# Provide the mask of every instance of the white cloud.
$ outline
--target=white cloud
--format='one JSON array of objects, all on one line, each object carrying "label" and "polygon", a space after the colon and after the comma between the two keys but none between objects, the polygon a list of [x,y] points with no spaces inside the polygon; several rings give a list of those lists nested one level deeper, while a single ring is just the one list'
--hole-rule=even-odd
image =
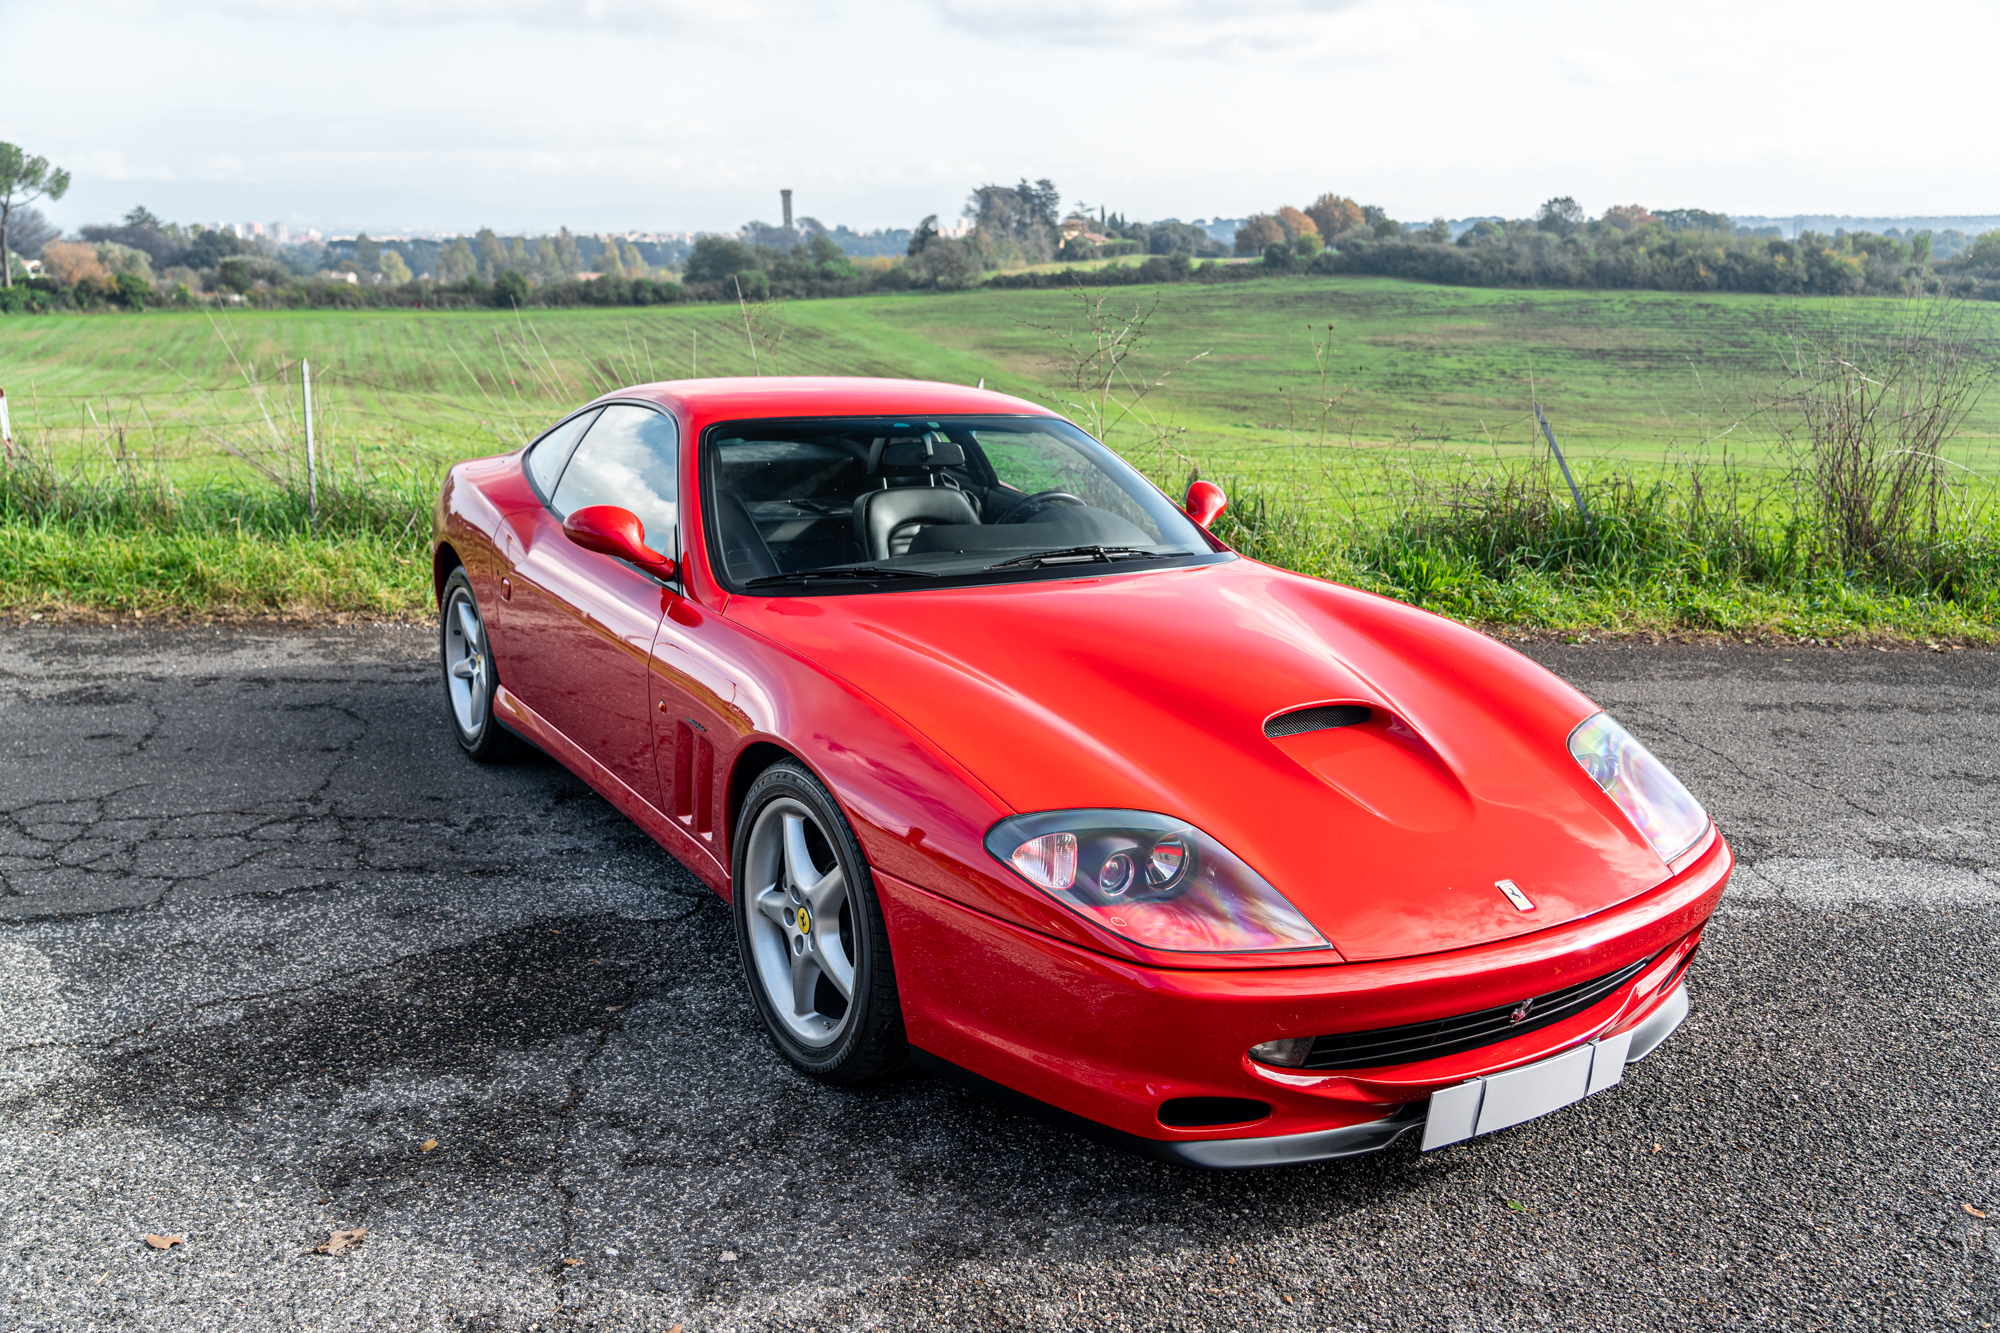
[{"label": "white cloud", "polygon": [[1361,0],[927,0],[943,23],[987,37],[1039,45],[1065,45],[1165,50],[1180,54],[1230,59],[1248,56],[1344,54],[1347,49],[1377,51],[1386,43],[1399,46],[1418,31],[1434,26],[1439,12],[1435,6]]},{"label": "white cloud", "polygon": [[731,0],[727,5],[705,0],[190,0],[96,0],[97,5],[130,19],[177,18],[199,13],[237,18],[251,18],[339,25],[507,24],[568,31],[619,30],[626,31],[715,32],[813,18],[831,11],[828,0]]},{"label": "white cloud", "polygon": [[128,180],[130,176],[121,153],[107,150],[97,150],[86,155],[82,162],[73,167],[75,173],[92,175],[107,179]]},{"label": "white cloud", "polygon": [[1624,56],[1599,50],[1572,49],[1558,54],[1555,59],[1556,66],[1571,82],[1593,88],[1630,87],[1642,80],[1644,72],[1638,63]]}]

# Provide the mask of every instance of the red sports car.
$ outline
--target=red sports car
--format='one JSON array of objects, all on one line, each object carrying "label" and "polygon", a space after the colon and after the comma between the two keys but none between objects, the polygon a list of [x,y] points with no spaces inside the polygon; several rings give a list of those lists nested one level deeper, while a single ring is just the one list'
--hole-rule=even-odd
[{"label": "red sports car", "polygon": [[646,384],[590,402],[518,452],[455,466],[436,507],[434,568],[449,719],[468,755],[490,762],[530,742],[574,771],[730,902],[750,997],[782,1056],[818,1079],[854,1083],[915,1063],[1103,1140],[1171,1161],[1231,1168],[1350,1156],[1419,1132],[1427,1149],[1515,1124],[1618,1083],[1688,1012],[1683,976],[1732,867],[1731,853],[1696,799],[1616,721],[1547,671],[1486,637],[1414,608],[1241,558],[1207,531],[1225,498],[1202,481],[1177,505],[1097,440],[1043,407],[985,390],[894,380],[760,378]]}]

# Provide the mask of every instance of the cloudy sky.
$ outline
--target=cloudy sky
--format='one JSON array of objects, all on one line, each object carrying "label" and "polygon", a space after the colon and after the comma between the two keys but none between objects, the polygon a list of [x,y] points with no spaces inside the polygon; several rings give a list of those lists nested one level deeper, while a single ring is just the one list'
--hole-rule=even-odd
[{"label": "cloudy sky", "polygon": [[296,228],[723,229],[777,216],[779,187],[793,187],[799,213],[864,229],[957,214],[972,184],[1050,176],[1067,198],[1139,218],[1236,216],[1336,190],[1409,217],[1529,214],[1547,196],[1571,193],[1593,214],[1614,203],[1703,207],[1738,214],[2000,214],[2000,155],[1992,151],[1991,62],[2000,38],[2000,5],[1686,0],[1647,6],[1593,0],[849,0],[0,0],[0,136],[71,168],[77,184],[50,216],[68,225],[107,219],[140,202],[175,220],[285,220]]}]

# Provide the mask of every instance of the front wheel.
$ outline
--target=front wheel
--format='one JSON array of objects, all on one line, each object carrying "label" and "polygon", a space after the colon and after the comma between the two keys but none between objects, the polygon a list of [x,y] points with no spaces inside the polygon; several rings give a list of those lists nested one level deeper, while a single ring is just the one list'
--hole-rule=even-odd
[{"label": "front wheel", "polygon": [[798,1069],[825,1082],[850,1085],[891,1073],[907,1061],[907,1047],[886,933],[866,862],[848,824],[823,786],[798,763],[783,760],[757,777],[745,798],[735,838],[732,913],[749,991],[774,1045]]},{"label": "front wheel", "polygon": [[520,756],[522,743],[498,724],[492,713],[497,682],[483,620],[468,576],[461,566],[448,576],[440,606],[440,654],[446,709],[461,748],[476,761],[486,763],[504,762]]}]

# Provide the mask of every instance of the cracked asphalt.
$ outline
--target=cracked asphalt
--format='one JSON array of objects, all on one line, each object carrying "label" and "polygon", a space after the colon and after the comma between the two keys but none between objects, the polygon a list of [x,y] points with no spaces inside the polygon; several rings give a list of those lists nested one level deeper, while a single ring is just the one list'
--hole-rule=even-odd
[{"label": "cracked asphalt", "polygon": [[[492,770],[461,760],[439,713],[429,631],[0,628],[0,1329],[945,1329],[1991,1327],[2000,1323],[2000,948],[2000,657],[1993,654],[1584,645],[1530,650],[1620,716],[1706,799],[1744,862],[1693,970],[1691,1020],[1617,1090],[1519,1128],[1424,1156],[1410,1139],[1375,1159],[1221,1176],[1129,1159],[915,1075],[866,1091],[829,1091],[789,1072],[754,1026],[720,903],[578,782],[545,759]],[[366,1243],[334,1258],[305,1253],[334,1229],[359,1227]]]}]

